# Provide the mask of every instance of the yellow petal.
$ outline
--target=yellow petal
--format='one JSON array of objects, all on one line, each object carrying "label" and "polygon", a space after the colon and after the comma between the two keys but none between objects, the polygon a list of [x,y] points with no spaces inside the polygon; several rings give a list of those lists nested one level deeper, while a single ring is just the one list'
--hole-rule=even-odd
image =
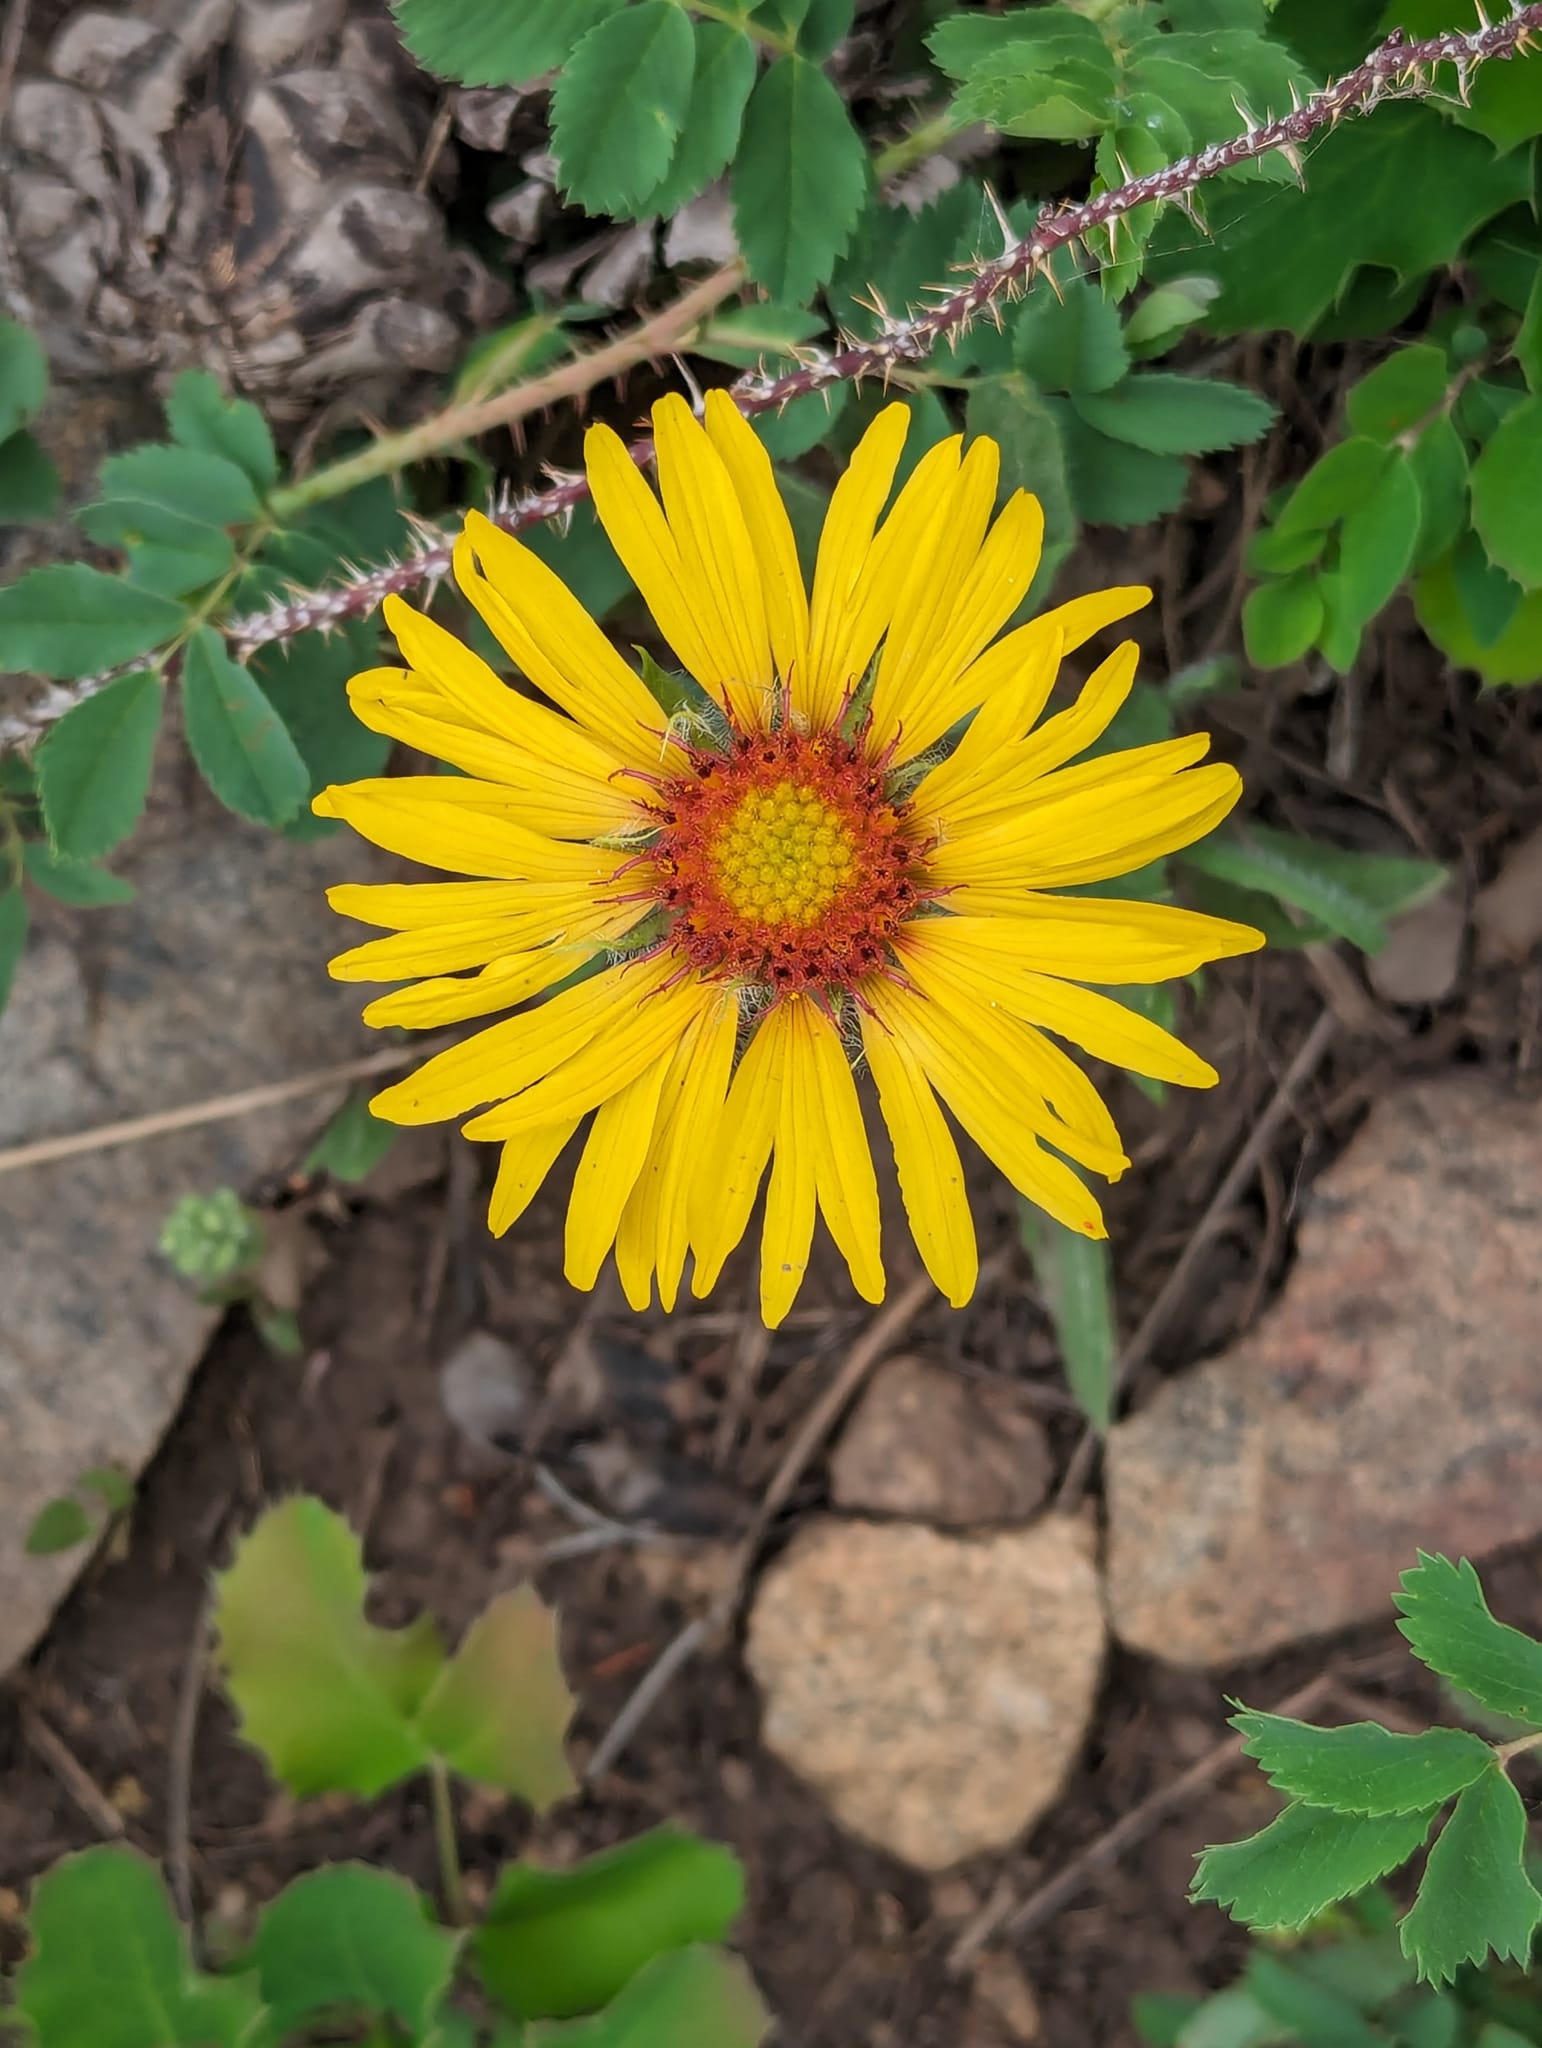
[{"label": "yellow petal", "polygon": [[[617,852],[545,837],[512,821],[442,796],[440,787],[426,795],[407,786],[406,779],[328,787],[332,814],[350,824],[361,836],[388,851],[431,867],[473,876],[540,881],[599,881],[611,879],[622,862]],[[433,778],[441,787],[455,778]],[[508,791],[497,792],[506,803]]]},{"label": "yellow petal", "polygon": [[709,1293],[728,1255],[742,1239],[773,1144],[784,1065],[788,1004],[775,1005],[760,1021],[729,1087],[714,1148],[690,1187],[689,1232],[695,1260],[691,1291],[699,1299]]},{"label": "yellow petal", "polygon": [[1024,893],[1007,916],[955,915],[936,921],[938,941],[954,951],[1048,975],[1113,986],[1152,983],[1185,976],[1207,962],[1259,949],[1264,936],[1252,928],[1171,905],[1112,899],[1060,898]]},{"label": "yellow petal", "polygon": [[580,1121],[574,1119],[526,1132],[504,1143],[488,1211],[488,1226],[493,1237],[501,1237],[524,1213]]},{"label": "yellow petal", "polygon": [[595,951],[593,942],[556,944],[494,960],[473,975],[457,974],[422,980],[372,1000],[363,1011],[363,1022],[378,1028],[434,1029],[488,1015],[511,1007],[555,985],[586,964]]},{"label": "yellow petal", "polygon": [[883,1300],[884,1274],[881,1258],[879,1196],[871,1153],[846,1049],[831,1020],[810,1003],[805,1003],[807,1087],[814,1172],[821,1213],[839,1250],[846,1259],[857,1292],[869,1303]]},{"label": "yellow petal", "polygon": [[1211,745],[1209,734],[1197,733],[1137,748],[1118,750],[1043,774],[1015,772],[1010,765],[1012,749],[1002,755],[994,781],[982,777],[971,792],[948,805],[940,822],[943,837],[958,836],[966,827],[971,831],[1025,814],[1033,808],[1096,789],[1112,802],[1119,791],[1150,787],[1154,778],[1176,773],[1203,760]]},{"label": "yellow petal", "polygon": [[1013,999],[1018,1014],[1078,1044],[1090,1055],[1150,1078],[1198,1088],[1214,1087],[1219,1077],[1214,1068],[1162,1027],[1103,994],[1039,974],[1023,975]]},{"label": "yellow petal", "polygon": [[523,956],[548,936],[550,927],[544,914],[535,920],[529,916],[449,922],[424,930],[398,933],[362,944],[335,957],[328,965],[331,978],[341,981],[384,982],[422,976],[451,975],[517,954]]},{"label": "yellow petal", "polygon": [[458,922],[520,913],[529,900],[529,885],[518,882],[494,881],[467,881],[447,883],[392,884],[339,884],[327,889],[327,900],[335,912],[363,923],[400,931],[426,930],[445,922]]},{"label": "yellow petal", "polygon": [[1105,627],[1130,615],[1150,602],[1152,591],[1146,586],[1126,586],[1097,591],[1075,598],[1042,614],[1027,630],[1059,631],[1065,653],[1072,653]]},{"label": "yellow petal", "polygon": [[662,501],[688,590],[692,593],[695,622],[711,653],[712,671],[697,678],[724,699],[744,725],[761,724],[769,718],[773,672],[760,569],[745,515],[724,459],[683,398],[671,393],[653,406],[656,464]]},{"label": "yellow petal", "polygon": [[661,1087],[675,1051],[672,1046],[599,1105],[576,1170],[566,1219],[564,1272],[571,1285],[587,1290],[595,1284],[601,1264],[614,1243],[623,1208],[642,1169],[655,1130]]},{"label": "yellow petal", "polygon": [[817,727],[832,720],[846,690],[857,678],[848,672],[847,639],[850,628],[849,612],[872,546],[877,523],[890,492],[910,422],[909,407],[899,401],[880,412],[864,434],[832,494],[824,522],[816,564],[811,605],[807,714]]},{"label": "yellow petal", "polygon": [[980,703],[968,728],[952,753],[928,772],[912,800],[924,816],[933,821],[979,789],[990,790],[1000,781],[1002,756],[1038,714],[1053,685],[1059,661],[1058,637],[1041,635],[1027,653],[1015,657]]},{"label": "yellow petal", "polygon": [[724,390],[709,391],[705,403],[706,429],[725,466],[740,504],[754,554],[759,564],[771,650],[778,675],[790,683],[794,708],[803,712],[808,683],[809,645],[809,609],[791,523],[777,487],[769,452]]},{"label": "yellow petal", "polygon": [[961,1307],[972,1297],[978,1278],[978,1251],[970,1206],[956,1144],[920,1064],[868,1010],[861,1015],[863,1045],[878,1091],[880,1105],[892,1144],[903,1199],[911,1230],[927,1272],[952,1306]]},{"label": "yellow petal", "polygon": [[780,1325],[795,1300],[807,1268],[815,1221],[816,1179],[813,1151],[814,1104],[811,1092],[808,998],[790,995],[779,1007],[786,1013],[773,1154],[763,1222],[760,1269],[761,1316],[769,1329]]},{"label": "yellow petal", "polygon": [[663,718],[653,698],[565,585],[532,551],[472,511],[453,555],[455,580],[514,662],[533,683],[581,724],[606,742],[625,763],[646,768],[659,759]]}]

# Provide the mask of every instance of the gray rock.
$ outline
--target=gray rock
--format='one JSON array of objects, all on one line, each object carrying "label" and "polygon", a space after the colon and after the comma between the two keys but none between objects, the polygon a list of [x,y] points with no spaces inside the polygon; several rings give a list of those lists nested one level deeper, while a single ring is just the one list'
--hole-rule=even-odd
[{"label": "gray rock", "polygon": [[749,1620],[746,1658],[764,1697],[763,1739],[773,1751],[819,1790],[843,1825],[922,1870],[940,1871],[968,1856],[1008,1845],[1054,1801],[1082,1741],[1093,1707],[1104,1648],[1104,1625],[1090,1528],[1059,1516],[971,1541],[915,1525],[823,1518],[805,1527],[763,1577]]},{"label": "gray rock", "polygon": [[[359,932],[326,908],[324,885],[370,874],[372,856],[350,834],[304,847],[212,815],[161,819],[117,865],[141,890],[134,904],[105,911],[51,913],[39,920],[0,1025],[0,1145],[10,1145],[165,1109],[346,1060],[376,1037],[359,1024],[360,990],[329,982],[324,962]],[[84,1561],[81,1551],[38,1560],[24,1555],[25,1536],[38,1509],[91,1466],[113,1462],[136,1474],[157,1447],[218,1312],[200,1304],[154,1252],[161,1221],[179,1194],[226,1184],[241,1188],[284,1162],[339,1099],[323,1092],[281,1106],[0,1176],[0,1674],[29,1649]]]},{"label": "gray rock", "polygon": [[974,1381],[918,1357],[904,1356],[882,1364],[835,1448],[831,1462],[832,1495],[838,1506],[859,1511],[892,1514],[954,1528],[1027,1521],[1044,1501],[1051,1477],[1051,1458],[1043,1431],[1004,1385]]},{"label": "gray rock", "polygon": [[1110,1613],[1116,1633],[1132,1647],[1185,1666],[1229,1665],[1364,1619],[1388,1617],[1395,1583],[1420,1548],[1476,1558],[1542,1533],[1542,1381],[1536,1350],[1542,1319],[1542,1106],[1465,1075],[1408,1088],[1380,1102],[1359,1135],[1314,1187],[1300,1231],[1297,1260],[1280,1300],[1232,1351],[1168,1384],[1148,1406],[1110,1432],[1107,1460]]},{"label": "gray rock", "polygon": [[528,1362],[505,1340],[488,1331],[478,1329],[459,1342],[440,1368],[441,1405],[459,1432],[477,1449],[506,1457],[518,1451],[521,1431],[530,1414],[536,1391],[535,1376]]},{"label": "gray rock", "polygon": [[1367,973],[1374,988],[1386,1001],[1407,1006],[1430,1004],[1443,1000],[1455,986],[1460,970],[1467,921],[1460,886],[1450,882],[1433,897],[1396,919],[1383,950],[1367,960]]}]

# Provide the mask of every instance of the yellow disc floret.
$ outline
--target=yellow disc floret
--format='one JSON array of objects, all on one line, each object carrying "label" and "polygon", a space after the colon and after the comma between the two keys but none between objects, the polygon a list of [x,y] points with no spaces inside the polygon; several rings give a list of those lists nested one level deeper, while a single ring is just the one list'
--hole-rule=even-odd
[{"label": "yellow disc floret", "polygon": [[768,788],[748,792],[710,843],[707,851],[722,895],[741,917],[766,925],[808,926],[832,906],[852,877],[856,856],[856,837],[843,817],[810,786],[785,779]]}]

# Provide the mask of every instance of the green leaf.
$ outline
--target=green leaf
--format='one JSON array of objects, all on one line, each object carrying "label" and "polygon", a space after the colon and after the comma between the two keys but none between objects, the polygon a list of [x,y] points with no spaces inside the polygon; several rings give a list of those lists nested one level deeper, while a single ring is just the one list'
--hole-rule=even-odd
[{"label": "green leaf", "polygon": [[869,177],[867,151],[834,84],[815,66],[797,54],[777,59],[760,79],[750,97],[732,177],[735,229],[753,277],[779,302],[804,303],[827,278],[848,243],[866,197]]},{"label": "green leaf", "polygon": [[464,85],[522,84],[562,64],[588,29],[624,5],[623,0],[487,0],[392,0],[392,9],[410,53],[425,69]]},{"label": "green leaf", "polygon": [[1371,498],[1392,459],[1386,447],[1366,437],[1353,437],[1330,448],[1296,485],[1275,517],[1275,532],[1283,537],[1327,530]]},{"label": "green leaf", "polygon": [[147,670],[121,677],[68,711],[49,732],[36,756],[39,793],[51,842],[60,855],[77,860],[89,860],[114,848],[132,832],[145,806],[163,703],[160,679]]},{"label": "green leaf", "polygon": [[27,904],[19,888],[11,887],[0,892],[0,1012],[4,1009],[10,995],[16,973],[25,949],[28,925]]},{"label": "green leaf", "polygon": [[1542,1901],[1525,1872],[1527,1816],[1518,1792],[1496,1763],[1464,1791],[1428,1858],[1415,1903],[1400,1924],[1403,1952],[1415,1962],[1421,1980],[1437,1984],[1453,1981],[1462,1963],[1483,1961],[1490,1953],[1523,1966],[1528,1962],[1534,1932],[1542,1916]]},{"label": "green leaf", "polygon": [[303,1161],[302,1169],[306,1174],[325,1173],[349,1185],[362,1181],[385,1156],[398,1136],[398,1127],[372,1115],[365,1095],[351,1094]]},{"label": "green leaf", "polygon": [[54,463],[29,432],[18,430],[0,443],[0,524],[20,524],[48,518],[57,508],[60,496],[60,480]]},{"label": "green leaf", "polygon": [[1535,396],[1542,394],[1542,268],[1538,268],[1529,293],[1521,327],[1512,346],[1511,356],[1521,369],[1529,391]]},{"label": "green leaf", "polygon": [[183,605],[81,564],[59,564],[36,569],[0,592],[0,669],[67,680],[128,661],[170,640],[186,619]]},{"label": "green leaf", "polygon": [[1349,616],[1359,625],[1369,621],[1389,602],[1409,572],[1422,523],[1423,507],[1417,478],[1407,459],[1399,454],[1383,473],[1370,496],[1345,517],[1341,531],[1338,568],[1343,604]]},{"label": "green leaf", "polygon": [[345,689],[351,676],[370,665],[376,645],[374,628],[356,623],[328,636],[313,631],[262,649],[252,660],[251,672],[286,729],[307,770],[306,799],[328,785],[382,774],[394,743],[390,736],[373,731],[354,714]]},{"label": "green leaf", "polygon": [[1019,373],[979,379],[970,386],[964,420],[969,435],[987,435],[1000,447],[1002,488],[1029,490],[1040,499],[1045,519],[1046,548],[1073,538],[1076,528],[1066,470],[1065,445],[1054,412]]},{"label": "green leaf", "polygon": [[635,214],[666,175],[689,104],[696,47],[688,14],[671,0],[642,0],[592,27],[564,62],[552,96],[552,135],[566,197],[592,214]]},{"label": "green leaf", "polygon": [[215,2048],[236,2048],[259,2011],[256,1983],[251,1975],[212,1977],[195,1970],[160,1877],[148,1860],[127,1848],[105,1845],[60,1860],[36,1884],[28,1917],[33,1952],[16,1973],[16,2008],[33,2029],[37,2048]]},{"label": "green leaf", "polygon": [[1479,537],[1471,531],[1463,534],[1454,550],[1450,566],[1455,589],[1474,636],[1483,647],[1492,647],[1505,633],[1525,599],[1525,594],[1514,580],[1490,562]]},{"label": "green leaf", "polygon": [[0,318],[0,442],[8,441],[17,430],[37,415],[46,399],[49,381],[47,358],[41,344],[30,331],[10,319]]},{"label": "green leaf", "polygon": [[1012,354],[1015,365],[1043,390],[1083,394],[1105,393],[1126,377],[1129,359],[1117,310],[1098,290],[1080,280],[1065,286],[1059,299],[1042,281],[1032,290],[1012,323]]},{"label": "green leaf", "polygon": [[1537,519],[1537,484],[1542,472],[1542,398],[1532,396],[1519,405],[1499,424],[1476,459],[1471,476],[1472,520],[1490,558],[1526,589],[1542,587],[1542,526]]},{"label": "green leaf", "polygon": [[1380,1815],[1420,1811],[1439,1805],[1472,1783],[1493,1762],[1491,1748],[1477,1736],[1461,1729],[1433,1728],[1414,1735],[1392,1733],[1375,1723],[1361,1722],[1333,1728],[1320,1728],[1271,1714],[1245,1710],[1232,1717],[1231,1725],[1243,1735],[1243,1751],[1255,1760],[1277,1790],[1308,1803],[1345,1813]]},{"label": "green leaf", "polygon": [[1157,454],[1203,453],[1238,446],[1258,439],[1276,416],[1273,404],[1252,392],[1221,380],[1194,378],[1159,372],[1137,372],[1103,393],[1075,393],[1072,402],[1086,423],[1111,438]]},{"label": "green leaf", "polygon": [[174,440],[184,448],[220,457],[240,467],[259,494],[271,488],[278,477],[278,459],[272,436],[258,408],[246,399],[227,399],[217,379],[207,371],[186,368],[174,378],[167,402],[168,423]]},{"label": "green leaf", "polygon": [[1218,1903],[1235,1918],[1256,1929],[1291,1931],[1305,1926],[1330,1905],[1354,1896],[1372,1882],[1406,1862],[1425,1842],[1435,1811],[1397,1816],[1344,1816],[1299,1803],[1290,1805],[1260,1833],[1236,1843],[1209,1847],[1201,1854],[1191,1899]]},{"label": "green leaf", "polygon": [[695,1943],[722,1941],[743,1905],[744,1878],[737,1860],[729,1851],[668,1825],[560,1871],[519,1863],[504,1868],[482,1924],[471,1939],[477,1966],[489,1993],[515,2018],[563,2018],[605,2005],[653,1959]]},{"label": "green leaf", "polygon": [[1261,528],[1250,540],[1245,557],[1245,566],[1250,574],[1284,576],[1318,561],[1326,548],[1327,534],[1322,530],[1282,534],[1275,528]]},{"label": "green leaf", "polygon": [[646,196],[646,210],[668,219],[726,168],[738,144],[746,105],[756,77],[755,47],[746,36],[727,24],[713,21],[694,22],[695,56],[690,95],[669,165],[661,183]]},{"label": "green leaf", "polygon": [[1183,332],[1202,318],[1217,294],[1216,282],[1207,276],[1174,280],[1151,291],[1134,308],[1124,326],[1124,340],[1131,354],[1141,358],[1164,353]]},{"label": "green leaf", "polygon": [[1393,1600],[1402,1617],[1397,1625],[1417,1656],[1429,1668],[1475,1698],[1484,1707],[1542,1729],[1542,1645],[1520,1631],[1499,1622],[1490,1614],[1476,1570],[1466,1558],[1453,1565],[1446,1557],[1419,1552],[1419,1565],[1403,1574]]},{"label": "green leaf", "polygon": [[182,688],[185,726],[190,749],[212,791],[231,811],[258,822],[279,825],[294,814],[309,793],[310,779],[306,765],[278,714],[251,673],[230,658],[216,629],[203,625],[192,636],[183,661]]},{"label": "green leaf", "polygon": [[1386,2048],[1387,2036],[1381,2028],[1371,2025],[1348,1999],[1261,1950],[1250,1957],[1244,1984],[1266,2013],[1289,2029],[1289,2038],[1312,2042],[1314,2048]]},{"label": "green leaf", "polygon": [[393,1874],[356,1863],[328,1866],[293,1880],[262,1913],[250,1955],[267,2008],[261,2039],[277,2045],[303,2029],[308,2038],[319,2019],[393,2018],[414,2033],[425,2027],[449,1989],[458,1947],[458,1936],[434,1924],[428,1902],[409,1882]]},{"label": "green leaf", "polygon": [[103,502],[139,503],[164,509],[193,522],[219,529],[256,520],[261,508],[248,473],[239,464],[218,453],[195,447],[146,443],[108,458],[100,472],[100,494]]},{"label": "green leaf", "polygon": [[777,411],[758,415],[753,423],[757,434],[777,462],[790,462],[825,440],[850,399],[850,384],[842,384],[792,400]]},{"label": "green leaf", "polygon": [[1430,898],[1447,880],[1447,872],[1439,863],[1331,846],[1251,821],[1240,836],[1211,838],[1183,851],[1184,864],[1239,887],[1261,890],[1316,919],[1369,954],[1379,951],[1387,936],[1385,921]]},{"label": "green leaf", "polygon": [[757,2048],[769,2031],[769,2019],[747,1967],[738,1959],[704,1948],[691,1948],[657,1959],[643,1969],[602,2014],[570,2024],[531,2029],[528,2048],[665,2048]]},{"label": "green leaf", "polygon": [[125,1513],[132,1507],[136,1496],[133,1480],[117,1466],[107,1465],[90,1468],[80,1475],[79,1485],[96,1493],[110,1513],[115,1515]]},{"label": "green leaf", "polygon": [[1050,401],[1056,408],[1066,448],[1073,501],[1078,514],[1088,522],[1123,527],[1142,525],[1177,509],[1188,491],[1189,466],[1177,457],[1156,454],[1113,439],[1091,427],[1065,400]]},{"label": "green leaf", "polygon": [[119,904],[134,900],[137,893],[133,884],[89,862],[63,858],[42,842],[28,842],[23,849],[24,872],[33,884],[56,900],[72,907],[88,908]]},{"label": "green leaf", "polygon": [[1402,347],[1351,388],[1346,401],[1346,417],[1353,432],[1383,443],[1390,442],[1427,419],[1444,402],[1450,371],[1444,350],[1429,343]]},{"label": "green leaf", "polygon": [[1022,1199],[1019,1203],[1020,1231],[1056,1334],[1067,1383],[1089,1425],[1101,1435],[1106,1432],[1111,1418],[1114,1370],[1118,1347],[1111,1263],[1106,1243],[1091,1241],[1059,1224]]},{"label": "green leaf", "polygon": [[129,557],[125,580],[133,586],[169,598],[185,597],[217,581],[231,567],[236,555],[230,534],[161,505],[141,500],[114,499],[85,506],[77,515],[77,523],[98,545],[123,549]]},{"label": "green leaf", "polygon": [[1180,1993],[1136,1993],[1130,2000],[1129,2015],[1131,2024],[1145,2048],[1179,2048],[1187,2025],[1203,2007],[1206,2001],[1197,1995]]},{"label": "green leaf", "polygon": [[[1523,596],[1494,639],[1485,644],[1468,615],[1457,584],[1452,556],[1448,555],[1434,562],[1417,580],[1414,587],[1415,610],[1422,629],[1455,666],[1475,670],[1489,684],[1525,684],[1542,679],[1542,591]],[[1482,544],[1474,542],[1480,556]]]},{"label": "green leaf", "polygon": [[1286,187],[1247,201],[1203,260],[1197,257],[1185,222],[1171,261],[1187,272],[1204,267],[1222,287],[1206,323],[1217,333],[1265,332],[1284,326],[1303,336],[1334,306],[1360,265],[1375,265],[1407,280],[1452,261],[1480,224],[1529,197],[1530,170],[1522,154],[1496,160],[1486,142],[1451,125],[1433,107],[1382,106],[1374,120],[1345,124],[1316,144],[1306,191]]},{"label": "green leaf", "polygon": [[558,1650],[556,1617],[527,1585],[497,1597],[472,1624],[452,1660],[443,1667],[417,1713],[421,1736],[461,1775],[514,1794],[541,1812],[577,1789],[562,1743],[575,1703],[563,1677]]},{"label": "green leaf", "polygon": [[25,1541],[25,1552],[31,1556],[48,1556],[73,1548],[91,1538],[96,1531],[92,1519],[78,1501],[65,1495],[48,1500],[33,1519]]},{"label": "green leaf", "polygon": [[[1116,68],[1112,51],[1096,24],[1065,7],[1022,11],[1000,18],[999,27],[1009,32],[990,39],[973,30],[977,47],[954,105],[959,120],[986,122],[1004,133],[1033,138],[1068,141],[1086,140],[1111,125],[1115,115]],[[952,70],[966,17],[941,25],[929,41],[945,68]],[[952,61],[940,55],[945,50],[956,52]]]},{"label": "green leaf", "polygon": [[372,1796],[429,1761],[429,1746],[411,1720],[444,1663],[437,1629],[426,1615],[405,1630],[384,1630],[364,1620],[366,1581],[358,1539],[343,1520],[313,1498],[300,1496],[268,1510],[239,1547],[230,1568],[218,1578],[215,1622],[223,1671],[246,1739],[262,1751],[274,1776],[300,1797],[334,1789]]},{"label": "green leaf", "polygon": [[1300,659],[1315,643],[1324,623],[1325,610],[1318,578],[1309,573],[1299,573],[1282,582],[1269,582],[1250,592],[1243,606],[1242,621],[1244,643],[1249,661],[1263,669],[1282,668]]},{"label": "green leaf", "polygon": [[1468,458],[1463,440],[1449,416],[1441,416],[1426,429],[1407,458],[1419,486],[1423,511],[1414,556],[1414,569],[1421,569],[1450,549],[1468,527]]}]

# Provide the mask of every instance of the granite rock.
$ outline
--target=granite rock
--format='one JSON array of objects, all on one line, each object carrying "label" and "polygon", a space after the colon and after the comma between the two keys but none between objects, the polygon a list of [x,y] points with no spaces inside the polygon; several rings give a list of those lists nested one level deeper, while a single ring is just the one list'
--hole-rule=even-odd
[{"label": "granite rock", "polygon": [[1045,1500],[1051,1477],[1051,1458],[1043,1431],[1004,1385],[971,1380],[918,1357],[903,1356],[881,1365],[835,1448],[831,1462],[832,1494],[838,1506],[857,1511],[902,1516],[952,1528],[1027,1521]]},{"label": "granite rock", "polygon": [[1295,1263],[1280,1300],[1231,1351],[1167,1384],[1147,1406],[1110,1432],[1107,1459],[1110,1612],[1116,1634],[1131,1647],[1182,1665],[1220,1667],[1389,1612],[1391,1591],[1419,1547],[1476,1558],[1542,1533],[1542,1382],[1536,1344],[1542,1321],[1542,1106],[1469,1075],[1406,1088],[1382,1100],[1342,1157],[1320,1177],[1307,1200]]},{"label": "granite rock", "polygon": [[825,1517],[806,1526],[764,1576],[750,1616],[746,1656],[764,1699],[763,1738],[769,1748],[820,1792],[841,1824],[921,1870],[934,1871],[1012,1842],[1054,1801],[1080,1746],[1094,1705],[1106,1635],[1089,1527],[1053,1516],[1030,1528],[968,1539],[913,1525]]}]

